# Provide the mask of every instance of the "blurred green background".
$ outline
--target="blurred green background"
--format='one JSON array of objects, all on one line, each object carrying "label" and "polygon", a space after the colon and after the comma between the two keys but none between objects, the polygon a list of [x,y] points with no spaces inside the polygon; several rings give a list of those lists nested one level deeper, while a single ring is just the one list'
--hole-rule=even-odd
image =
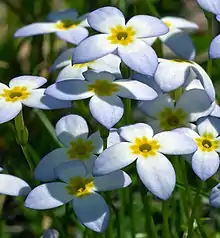
[{"label": "blurred green background", "polygon": [[[48,69],[61,51],[71,45],[57,39],[55,35],[36,36],[23,39],[14,39],[13,35],[18,28],[31,23],[45,20],[48,14],[53,11],[69,8],[75,8],[81,15],[97,8],[110,5],[120,8],[128,18],[136,14],[145,14],[165,16],[181,16],[199,24],[200,29],[192,36],[197,50],[197,55],[195,60],[206,69],[208,57],[207,52],[212,36],[208,29],[205,17],[195,0],[76,0],[0,0],[0,81],[7,84],[13,77],[26,74],[45,76],[48,80],[47,86],[56,79],[56,73],[50,74]],[[151,222],[144,211],[139,190],[139,181],[134,173],[132,188],[125,188],[123,192],[105,193],[106,200],[112,199],[117,212],[112,208],[112,216],[109,228],[105,234],[101,235],[91,232],[84,233],[84,229],[76,220],[73,214],[64,217],[64,207],[48,211],[33,211],[23,207],[24,197],[15,198],[0,196],[0,238],[31,238],[40,237],[45,229],[52,227],[57,229],[63,237],[85,237],[117,237],[117,226],[123,231],[123,238],[132,238],[131,227],[135,228],[136,238],[148,237],[145,231]],[[26,152],[36,164],[47,153],[58,146],[52,127],[61,116],[72,112],[76,113],[78,109],[77,105],[72,109],[59,110],[55,112],[45,112],[24,108],[24,115],[25,123],[29,131],[29,141],[31,146]],[[4,173],[13,174],[26,180],[33,188],[38,183],[33,180],[21,148],[16,142],[13,121],[0,125],[0,164],[4,169]],[[209,208],[207,194],[219,179],[217,174],[213,179],[208,180],[204,189],[200,214],[201,218],[195,225],[194,237],[205,237],[202,231],[203,229],[208,237],[220,237],[220,215],[217,209]],[[182,179],[178,177],[178,184],[169,203],[170,216],[169,221],[171,237],[186,237],[187,224],[182,205],[182,197],[186,192],[182,184]],[[162,221],[161,211],[162,207],[160,201],[153,198],[152,211],[159,237],[161,237]],[[212,79],[216,87],[217,95],[219,90],[220,60],[215,60],[213,64]],[[187,164],[188,176],[192,195],[196,187],[196,180]],[[169,51],[165,48],[165,57],[172,57]],[[118,216],[120,216],[120,224],[118,225]],[[132,212],[129,206],[133,203]],[[130,195],[132,190],[132,198]]]}]

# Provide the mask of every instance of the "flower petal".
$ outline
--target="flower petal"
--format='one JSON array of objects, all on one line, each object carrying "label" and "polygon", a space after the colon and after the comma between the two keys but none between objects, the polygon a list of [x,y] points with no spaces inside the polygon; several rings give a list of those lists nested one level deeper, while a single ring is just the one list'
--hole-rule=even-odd
[{"label": "flower petal", "polygon": [[142,40],[146,43],[151,46],[154,44],[157,39],[157,37],[152,37],[148,38],[142,38]]},{"label": "flower petal", "polygon": [[198,4],[204,9],[207,11],[208,11],[217,15],[219,15],[220,13],[220,3],[219,1],[207,0],[197,0]]},{"label": "flower petal", "polygon": [[135,15],[137,16],[133,16],[127,23],[126,26],[129,26],[133,28],[136,32],[136,36],[139,38],[156,37],[168,33],[169,29],[160,19],[147,15]]},{"label": "flower petal", "polygon": [[219,157],[216,151],[208,152],[204,152],[200,150],[197,150],[194,154],[192,158],[192,167],[197,176],[199,176],[201,180],[205,181],[206,180],[210,177],[216,173],[219,167]]},{"label": "flower petal", "polygon": [[11,175],[5,174],[0,174],[0,194],[3,194],[13,196],[24,196],[28,194],[31,190],[30,186],[23,180],[17,177]]},{"label": "flower petal", "polygon": [[214,108],[215,109],[211,112],[210,116],[212,116],[220,118],[220,106],[216,103],[218,102],[213,102]]},{"label": "flower petal", "polygon": [[169,198],[173,191],[175,186],[176,180],[175,172],[173,167],[169,160],[162,154],[158,153],[154,156],[153,156],[146,158],[139,158],[138,157],[136,167],[137,165],[137,171],[141,180],[147,188],[150,191],[155,195],[161,199],[165,200]]},{"label": "flower petal", "polygon": [[197,150],[197,146],[194,140],[187,136],[178,132],[172,131],[166,131],[156,134],[153,138],[153,139],[157,140],[160,146],[159,150],[161,153],[173,155],[180,155],[189,154],[194,152]]},{"label": "flower petal", "polygon": [[90,111],[92,115],[98,122],[104,126],[109,129],[115,125],[122,117],[124,112],[124,106],[122,101],[118,96],[101,97],[94,95],[91,99],[89,103],[89,105]]},{"label": "flower petal", "polygon": [[49,21],[53,21],[56,22],[60,20],[70,20],[75,21],[77,18],[78,14],[76,10],[74,9],[64,9],[66,10],[55,11],[57,12],[51,12],[50,15],[49,13],[47,18]]},{"label": "flower petal", "polygon": [[211,191],[209,199],[210,205],[214,207],[219,208],[220,206],[220,184],[217,184]]},{"label": "flower petal", "polygon": [[71,114],[61,118],[57,123],[56,126],[56,134],[58,138],[65,146],[69,147],[70,143],[70,141],[74,139],[79,137],[83,139],[86,139],[88,135],[89,129],[87,123],[84,118],[78,115],[72,114]]},{"label": "flower petal", "polygon": [[100,154],[103,150],[103,142],[102,138],[100,134],[100,132],[97,132],[93,133],[93,134],[89,136],[88,140],[91,140],[93,143],[94,148],[93,153],[98,154]]},{"label": "flower petal", "polygon": [[125,47],[119,47],[118,49],[118,53],[124,63],[133,70],[139,73],[149,75],[154,75],[155,72],[158,64],[158,59],[156,54],[154,50],[148,44],[141,40],[137,39],[134,42]]},{"label": "flower petal", "polygon": [[193,130],[189,128],[180,127],[182,128],[177,128],[172,131],[174,131],[185,134],[186,135],[192,138],[192,139],[196,139],[196,138],[200,137],[198,133]]},{"label": "flower petal", "polygon": [[125,126],[120,128],[119,131],[119,135],[124,139],[127,141],[131,142],[135,142],[136,138],[141,138],[143,137],[152,138],[154,133],[152,128],[147,124],[141,123],[136,123],[136,124]]},{"label": "flower petal", "polygon": [[217,36],[213,39],[213,40],[210,45],[209,54],[210,58],[220,58],[220,52],[219,54],[220,50],[220,35],[219,35]]},{"label": "flower petal", "polygon": [[24,75],[26,76],[21,76],[13,78],[9,83],[9,87],[11,88],[17,86],[24,86],[28,88],[29,89],[35,89],[40,87],[46,83],[48,81],[43,77],[34,76],[28,75]]},{"label": "flower petal", "polygon": [[68,194],[66,187],[67,184],[60,182],[54,182],[52,183],[42,184],[31,191],[25,201],[25,207],[37,210],[41,210],[53,208],[58,207],[67,203],[73,199],[73,196]]},{"label": "flower petal", "polygon": [[101,153],[96,160],[93,169],[93,175],[98,176],[107,174],[113,172],[122,168],[125,167],[133,162],[137,157],[132,153],[130,148],[131,144],[131,143],[126,142],[122,142],[118,144],[116,144],[108,148]]},{"label": "flower petal", "polygon": [[58,31],[58,30],[55,23],[32,23],[32,24],[25,26],[19,29],[15,32],[14,37],[25,37],[37,35],[51,33]]},{"label": "flower petal", "polygon": [[110,43],[107,39],[108,34],[98,34],[89,37],[82,41],[75,49],[72,60],[73,64],[79,64],[92,61],[102,57],[108,54],[113,52],[117,47],[118,46],[114,44],[110,44]]},{"label": "flower petal", "polygon": [[213,117],[210,117],[206,118],[200,118],[197,122],[197,129],[200,135],[204,135],[202,134],[207,133],[209,134],[210,133],[216,138],[220,133],[220,119]]},{"label": "flower petal", "polygon": [[72,103],[69,101],[60,100],[55,98],[48,95],[45,95],[45,90],[47,89],[39,88],[41,89],[37,89],[33,90],[28,98],[22,101],[22,103],[26,106],[33,108],[48,110],[58,109],[65,108],[70,108],[72,107]]},{"label": "flower petal", "polygon": [[109,222],[109,210],[108,206],[102,196],[97,193],[93,193],[86,196],[74,198],[72,205],[73,205],[73,209],[79,221],[85,226],[94,231],[99,232],[104,232],[106,229]]},{"label": "flower petal", "polygon": [[155,90],[145,84],[135,80],[129,80],[124,79],[120,80],[116,80],[115,83],[119,86],[119,90],[118,95],[121,97],[134,99],[139,100],[150,100],[154,99],[158,96]]},{"label": "flower petal", "polygon": [[111,128],[109,132],[109,134],[107,138],[107,148],[111,146],[119,143],[125,141],[120,137],[118,129],[112,128]]},{"label": "flower petal", "polygon": [[54,171],[54,169],[60,164],[69,161],[68,159],[67,152],[68,150],[64,148],[59,148],[52,151],[46,155],[41,159],[39,163],[36,167],[34,173],[34,178],[37,180],[46,182],[47,181],[51,181],[56,179],[57,177]]},{"label": "flower petal", "polygon": [[89,33],[87,29],[83,27],[78,26],[76,27],[71,29],[65,30],[60,31],[56,32],[57,37],[67,42],[78,45],[79,43],[87,37],[88,37]]},{"label": "flower petal", "polygon": [[95,189],[97,191],[109,191],[126,187],[130,185],[132,181],[129,175],[123,171],[122,170],[118,170],[107,175],[96,177],[94,177]]},{"label": "flower petal", "polygon": [[125,26],[125,19],[123,13],[118,9],[114,7],[103,7],[91,12],[88,16],[88,21],[89,25],[97,31],[104,33],[109,33],[111,28],[113,28],[117,26],[117,25],[124,26]]},{"label": "flower petal", "polygon": [[173,27],[189,31],[194,31],[198,29],[199,28],[198,24],[195,23],[187,20],[187,19],[182,18],[178,17],[174,17],[169,16],[165,17],[161,19],[163,22],[167,22],[168,23]]},{"label": "flower petal", "polygon": [[109,81],[112,82],[115,80],[115,75],[112,74],[108,72],[102,71],[104,72],[98,72],[91,70],[89,70],[83,73],[83,74],[85,78],[90,82],[88,83],[93,83],[97,80],[99,79],[102,80],[104,79]]},{"label": "flower petal", "polygon": [[91,97],[95,93],[88,91],[88,82],[87,82],[84,80],[67,80],[65,81],[58,82],[56,83],[51,85],[46,89],[45,94],[49,95],[55,98],[63,100],[76,100],[85,99]]}]

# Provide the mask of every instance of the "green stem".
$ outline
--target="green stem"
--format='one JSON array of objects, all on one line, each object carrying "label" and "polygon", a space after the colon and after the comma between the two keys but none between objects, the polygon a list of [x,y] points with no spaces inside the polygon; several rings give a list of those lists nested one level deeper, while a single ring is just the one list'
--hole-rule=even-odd
[{"label": "green stem", "polygon": [[169,226],[169,201],[163,201],[162,205],[163,209],[162,207],[163,213],[163,223],[162,234],[162,238],[166,238],[170,237]]},{"label": "green stem", "polygon": [[146,0],[145,3],[146,1],[146,5],[147,5],[150,12],[150,13],[156,17],[161,18],[159,13],[154,5],[154,3],[152,3],[152,0]]},{"label": "green stem", "polygon": [[121,226],[120,221],[119,212],[118,210],[120,209],[116,209],[116,208],[112,202],[110,204],[113,211],[115,215],[115,223],[117,235],[116,237],[119,238],[123,237],[121,235],[121,233],[120,224]]},{"label": "green stem", "polygon": [[29,154],[29,151],[27,145],[23,146],[24,145],[20,145],[23,153],[26,159],[28,165],[32,173],[34,170],[34,166],[32,162],[31,158]]},{"label": "green stem", "polygon": [[199,232],[200,230],[201,238],[208,238],[208,236],[207,236],[205,231],[204,230],[203,226],[201,224],[199,216],[197,214],[196,218],[196,222],[198,226]]},{"label": "green stem", "polygon": [[[112,216],[110,215],[108,227],[108,230],[107,228],[105,235],[106,233],[106,238],[110,238],[114,237],[113,222]],[[107,192],[105,198],[106,196],[106,200],[108,204],[112,204],[112,201],[111,192]]]},{"label": "green stem", "polygon": [[135,222],[134,207],[133,205],[134,201],[133,196],[133,192],[131,188],[129,191],[129,209],[130,221],[131,233],[131,237],[134,238],[135,238],[136,234],[135,229],[136,231],[135,226]]},{"label": "green stem", "polygon": [[132,110],[131,103],[131,99],[124,99],[124,104],[125,112],[124,116],[125,124],[128,124],[126,125],[130,124],[131,120],[132,122]]},{"label": "green stem", "polygon": [[120,203],[119,212],[118,219],[119,217],[120,230],[120,234],[119,238],[122,237],[123,237],[124,227],[123,223],[124,217],[124,213],[125,215],[124,210],[124,202],[123,204],[124,198],[124,193],[122,189],[120,189],[119,192],[119,199]]}]

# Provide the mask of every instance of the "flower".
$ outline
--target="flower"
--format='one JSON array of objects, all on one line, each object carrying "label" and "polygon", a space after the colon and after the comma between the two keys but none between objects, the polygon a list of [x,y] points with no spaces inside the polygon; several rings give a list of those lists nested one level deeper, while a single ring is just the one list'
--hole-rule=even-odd
[{"label": "flower", "polygon": [[125,25],[125,19],[123,13],[115,7],[103,7],[91,12],[87,17],[89,25],[94,29],[102,33],[90,37],[81,42],[76,48],[73,55],[73,63],[78,64],[92,61],[110,53],[116,51],[124,63],[133,70],[143,74],[153,75],[157,67],[158,62],[156,53],[151,47],[142,40],[144,38],[158,36],[168,33],[168,27],[160,20],[154,17],[146,15],[133,16]]},{"label": "flower", "polygon": [[34,174],[35,179],[42,181],[51,181],[57,178],[54,169],[59,165],[68,161],[75,160],[81,160],[85,165],[88,171],[91,171],[92,166],[97,154],[101,153],[103,149],[103,142],[98,131],[94,133],[88,137],[89,131],[88,125],[85,120],[80,115],[71,114],[61,118],[57,123],[55,128],[56,134],[58,138],[63,144],[65,148],[60,148],[56,149],[49,153],[41,159],[39,163],[35,169]]},{"label": "flower", "polygon": [[[0,174],[0,194],[8,195],[13,196],[26,196],[31,190],[30,186],[23,180],[19,178],[12,175],[6,174]],[[0,173],[2,170],[2,168],[0,168]]]},{"label": "flower", "polygon": [[60,56],[59,56],[51,67],[52,70],[65,66],[65,68],[61,70],[57,77],[56,81],[61,81],[71,79],[84,79],[83,74],[81,74],[89,69],[93,69],[97,72],[105,71],[109,72],[113,74],[118,78],[120,78],[121,77],[120,66],[121,61],[119,57],[113,54],[109,54],[103,57],[93,61],[81,64],[76,64],[72,65],[72,63],[70,55],[74,52],[74,48],[73,48],[65,50]]},{"label": "flower", "polygon": [[217,100],[213,102],[214,108],[210,115],[211,116],[217,117],[220,118],[220,110],[219,101]]},{"label": "flower", "polygon": [[109,208],[102,196],[97,193],[99,191],[107,191],[127,187],[131,182],[130,177],[124,172],[120,170],[105,176],[97,177],[93,177],[87,174],[87,172],[82,162],[75,160],[61,165],[56,168],[56,173],[59,179],[64,182],[54,182],[43,184],[32,190],[26,199],[25,203],[25,207],[33,209],[41,210],[53,208],[63,205],[69,202],[71,202],[75,213],[80,222],[87,227],[97,232],[104,232],[109,222]]},{"label": "flower", "polygon": [[38,88],[47,82],[46,78],[36,76],[32,76],[26,75],[28,76],[22,76],[11,79],[9,83],[9,87],[2,83],[0,83],[0,124],[8,121],[16,117],[18,113],[22,110],[22,104],[29,107],[47,110],[63,108],[67,108],[71,107],[71,102],[59,100],[50,96],[44,94],[45,90],[44,88]]},{"label": "flower", "polygon": [[209,198],[209,201],[210,205],[216,208],[219,208],[220,206],[220,183],[218,183],[211,191]]},{"label": "flower", "polygon": [[217,152],[220,152],[220,121],[218,118],[211,117],[207,118],[202,118],[198,120],[197,125],[197,132],[188,128],[181,128],[174,130],[183,133],[191,138],[196,142],[197,146],[197,150],[191,156],[187,156],[187,160],[191,162],[193,170],[200,179],[204,181],[211,177],[218,170],[219,166],[219,156]]},{"label": "flower", "polygon": [[44,231],[43,236],[42,238],[59,238],[59,232],[55,229],[48,229]]},{"label": "flower", "polygon": [[89,98],[91,97],[89,104],[90,111],[92,115],[97,121],[108,129],[115,125],[119,121],[123,115],[124,111],[124,106],[122,100],[118,96],[125,98],[129,98],[139,100],[151,100],[157,97],[157,93],[153,89],[146,85],[140,82],[134,80],[126,79],[115,80],[115,76],[113,74],[106,72],[101,72],[97,73],[93,71],[88,71],[83,73],[86,80],[68,80],[56,83],[48,87],[46,91],[47,94],[60,99],[65,100],[79,100]]},{"label": "flower", "polygon": [[142,123],[138,123],[136,124],[122,127],[118,130],[120,135],[126,142],[118,143],[109,147],[100,154],[94,163],[93,171],[93,175],[98,176],[107,174],[125,167],[133,162],[137,159],[136,165],[139,176],[141,180],[147,188],[150,191],[158,197],[165,200],[170,196],[175,186],[175,181],[176,181],[174,168],[168,159],[162,154],[177,155],[188,154],[193,153],[196,149],[196,143],[190,138],[183,134],[171,131],[167,132],[162,132],[158,134],[154,135],[153,129],[149,125]]},{"label": "flower", "polygon": [[86,19],[86,15],[83,16],[78,18],[78,14],[76,10],[70,9],[66,9],[68,10],[57,11],[59,12],[54,12],[49,14],[48,17],[49,22],[33,23],[29,25],[23,27],[16,31],[14,35],[16,37],[24,37],[37,35],[51,33],[56,33],[57,36],[61,39],[74,44],[78,44],[89,35],[88,31],[85,27],[89,26]]}]

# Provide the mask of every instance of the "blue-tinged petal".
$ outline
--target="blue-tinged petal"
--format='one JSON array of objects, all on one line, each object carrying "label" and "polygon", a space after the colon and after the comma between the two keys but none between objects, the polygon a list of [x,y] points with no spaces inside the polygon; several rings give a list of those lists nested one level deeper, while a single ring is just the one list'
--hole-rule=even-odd
[{"label": "blue-tinged petal", "polygon": [[32,91],[31,90],[30,96],[26,99],[21,102],[26,106],[33,108],[41,109],[45,110],[49,110],[67,108],[71,108],[72,104],[70,101],[66,101],[57,99],[48,95],[45,95],[45,89],[36,89]]},{"label": "blue-tinged petal", "polygon": [[149,45],[152,46],[157,39],[157,37],[151,37],[149,38],[142,38],[143,41]]},{"label": "blue-tinged petal", "polygon": [[85,226],[94,231],[99,232],[104,232],[106,229],[109,222],[109,209],[107,204],[103,198],[102,197],[102,196],[97,193],[91,193],[91,194],[81,197],[76,197],[74,198],[72,203],[73,207],[73,209],[79,221]]},{"label": "blue-tinged petal", "polygon": [[137,157],[136,155],[131,152],[130,146],[133,144],[126,142],[122,142],[111,146],[102,152],[95,161],[93,169],[93,175],[96,176],[105,175],[112,172],[116,171],[132,163]]},{"label": "blue-tinged petal", "polygon": [[32,23],[32,24],[25,26],[19,29],[15,32],[14,37],[24,37],[36,35],[51,33],[58,31],[58,30],[55,23]]},{"label": "blue-tinged petal", "polygon": [[198,4],[204,9],[205,9],[205,10],[217,15],[220,14],[220,2],[217,0],[197,0]]},{"label": "blue-tinged petal", "polygon": [[89,91],[88,90],[88,82],[87,82],[83,80],[67,80],[59,82],[53,84],[46,89],[45,94],[49,95],[55,98],[63,100],[79,100],[88,98],[94,95],[94,93]]},{"label": "blue-tinged petal", "polygon": [[213,117],[209,117],[205,118],[200,118],[197,122],[197,129],[199,133],[201,136],[206,133],[211,133],[216,139],[220,133],[220,119]]},{"label": "blue-tinged petal", "polygon": [[50,15],[49,13],[47,18],[49,21],[53,21],[56,22],[60,20],[70,20],[75,21],[78,16],[78,14],[76,10],[74,9],[64,9],[66,10],[55,11],[57,12],[51,12]]},{"label": "blue-tinged petal", "polygon": [[60,236],[59,237],[59,232],[55,229],[46,229],[43,233],[42,237],[45,238],[59,238]]},{"label": "blue-tinged petal", "polygon": [[209,199],[210,205],[214,207],[219,208],[220,206],[220,183],[216,185],[211,191]]},{"label": "blue-tinged petal", "polygon": [[133,70],[139,73],[149,75],[154,75],[155,72],[158,64],[158,59],[156,54],[154,50],[148,44],[141,40],[137,39],[134,42],[125,47],[119,47],[118,49],[118,53],[124,63]]},{"label": "blue-tinged petal", "polygon": [[113,82],[115,79],[115,75],[112,74],[108,72],[102,71],[104,72],[98,72],[91,70],[89,70],[85,72],[84,71],[83,75],[89,83],[94,83],[95,81],[100,79],[101,80],[107,80],[111,82]]},{"label": "blue-tinged petal", "polygon": [[93,117],[101,124],[105,127],[109,129],[115,125],[122,117],[124,112],[124,106],[122,101],[119,97],[115,96],[104,97],[94,95],[91,99],[89,103],[89,105],[90,111]]},{"label": "blue-tinged petal", "polygon": [[138,100],[151,100],[155,99],[158,95],[154,89],[145,84],[135,80],[131,80],[123,79],[122,80],[118,80],[114,82],[119,86],[119,92],[117,93],[120,97],[133,99]]},{"label": "blue-tinged petal", "polygon": [[23,86],[28,88],[29,89],[35,89],[40,87],[46,83],[48,81],[43,77],[34,76],[28,75],[24,75],[26,76],[22,76],[16,77],[10,80],[9,85],[10,88],[18,86]]},{"label": "blue-tinged petal", "polygon": [[95,190],[98,191],[109,191],[126,187],[130,185],[132,181],[129,175],[123,171],[121,170],[119,170],[103,176],[94,177]]},{"label": "blue-tinged petal", "polygon": [[93,148],[93,153],[98,154],[100,154],[103,150],[103,141],[99,131],[97,132],[96,132],[89,136],[88,140],[90,140],[93,142],[94,150]]},{"label": "blue-tinged petal", "polygon": [[[219,21],[220,23],[220,15],[217,15],[216,17],[217,21]],[[220,13],[219,12],[219,14],[220,14]]]},{"label": "blue-tinged petal", "polygon": [[148,190],[161,199],[165,200],[169,198],[175,188],[176,178],[175,172],[173,167],[169,160],[162,154],[158,152],[155,156],[151,156],[147,158],[143,158],[141,157],[137,159],[136,167],[137,165],[137,171],[141,180]]},{"label": "blue-tinged petal", "polygon": [[57,37],[58,37],[63,40],[70,43],[78,45],[79,43],[87,37],[88,37],[89,33],[87,29],[79,26],[76,27],[71,29],[59,31],[56,33]]},{"label": "blue-tinged petal", "polygon": [[37,187],[30,192],[25,201],[24,207],[25,205],[25,207],[37,210],[43,210],[58,207],[67,203],[73,199],[73,196],[68,194],[68,192],[66,188],[67,184],[66,183],[58,182],[53,182],[51,183],[43,184]]},{"label": "blue-tinged petal", "polygon": [[216,173],[219,167],[219,156],[217,152],[215,151],[208,152],[204,152],[199,149],[194,153],[194,154],[192,158],[192,167],[197,176],[199,176],[201,180],[205,181]]},{"label": "blue-tinged petal", "polygon": [[168,33],[169,29],[161,20],[155,17],[150,16],[146,15],[136,15],[129,20],[126,25],[131,27],[135,30],[136,34],[136,37],[140,38],[144,38],[155,37]]},{"label": "blue-tinged petal", "polygon": [[91,12],[88,16],[88,22],[91,27],[100,32],[105,33],[109,33],[111,28],[114,28],[119,25],[121,26],[125,26],[125,19],[123,13],[118,9],[114,7],[103,7]]},{"label": "blue-tinged petal", "polygon": [[11,175],[5,174],[0,174],[0,194],[8,195],[13,196],[24,196],[28,194],[31,190],[30,186],[23,180],[17,177]]},{"label": "blue-tinged petal", "polygon": [[118,132],[119,132],[118,129],[114,128],[111,128],[109,132],[109,134],[107,138],[107,148],[111,146],[119,143],[124,141],[123,138],[121,138]]},{"label": "blue-tinged petal", "polygon": [[196,54],[194,45],[192,39],[188,36],[189,35],[181,30],[175,28],[171,28],[169,32],[165,35],[164,36],[160,36],[161,41],[169,48],[178,56],[184,59],[191,60],[192,60],[195,58],[195,54]]},{"label": "blue-tinged petal", "polygon": [[210,46],[209,52],[210,58],[220,58],[220,35],[219,35],[215,37],[211,43]]},{"label": "blue-tinged petal", "polygon": [[213,102],[214,108],[210,115],[211,116],[217,117],[220,118],[220,106],[216,103],[218,102]]},{"label": "blue-tinged petal", "polygon": [[73,64],[77,64],[89,62],[95,60],[104,56],[108,54],[113,52],[117,47],[117,44],[111,44],[107,39],[108,35],[106,34],[100,34],[96,35],[89,37],[81,42],[75,49],[74,53],[73,54],[73,59],[72,57]]}]

